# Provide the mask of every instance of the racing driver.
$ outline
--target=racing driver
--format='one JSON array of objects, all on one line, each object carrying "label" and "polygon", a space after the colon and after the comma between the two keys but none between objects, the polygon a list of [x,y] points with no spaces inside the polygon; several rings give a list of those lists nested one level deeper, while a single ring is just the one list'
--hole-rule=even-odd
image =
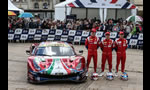
[{"label": "racing driver", "polygon": [[101,70],[102,68],[100,75],[98,76],[103,76],[104,75],[104,71],[106,60],[108,60],[109,68],[109,73],[112,73],[112,51],[114,47],[114,43],[112,39],[110,39],[110,32],[106,32],[105,35],[106,38],[103,40],[102,41],[100,44],[100,47],[102,51],[102,59]]},{"label": "racing driver", "polygon": [[115,46],[117,57],[116,69],[115,76],[119,76],[117,75],[120,62],[121,60],[121,70],[122,74],[126,73],[124,72],[126,59],[126,55],[127,43],[128,43],[126,39],[124,39],[124,32],[121,31],[119,32],[120,38],[115,41]]},{"label": "racing driver", "polygon": [[[96,73],[97,65],[97,50],[99,46],[98,47],[99,43],[99,38],[96,37],[96,29],[93,28],[91,31],[91,36],[88,37],[85,42],[85,46],[88,50],[87,63],[87,72],[89,67],[90,61],[91,63],[91,59],[93,56],[94,68],[94,73]],[[86,76],[88,76],[88,72],[86,74]]]}]

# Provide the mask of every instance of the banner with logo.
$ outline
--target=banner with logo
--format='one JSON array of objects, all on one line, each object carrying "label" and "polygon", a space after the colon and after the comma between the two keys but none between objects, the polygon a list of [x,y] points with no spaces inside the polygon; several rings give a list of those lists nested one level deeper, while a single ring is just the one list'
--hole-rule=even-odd
[{"label": "banner with logo", "polygon": [[[15,30],[8,30],[8,40],[24,40],[31,41],[35,40],[44,41],[56,41],[73,42],[78,42],[85,43],[85,39],[86,40],[89,35],[90,37],[90,32],[85,30],[63,30],[55,29],[57,30],[53,29],[52,30],[50,29],[17,29]],[[131,45],[143,45],[143,33],[138,33],[140,34],[133,35],[129,34],[126,39],[128,40],[128,44]],[[97,30],[96,35],[101,41],[105,39],[105,33],[100,31],[98,31]],[[111,32],[110,34],[110,38],[115,41],[115,40],[119,38],[119,34],[116,32]]]},{"label": "banner with logo", "polygon": [[132,4],[126,0],[75,0],[73,1],[68,4],[66,4],[70,7],[74,7],[75,9],[75,7],[82,8],[115,8],[130,9],[134,9],[137,7],[133,4]]},{"label": "banner with logo", "polygon": [[28,32],[29,36],[31,33],[32,35],[35,34],[36,30],[37,29],[29,29],[29,34]]},{"label": "banner with logo", "polygon": [[22,33],[22,29],[16,29],[14,34],[21,34]]}]

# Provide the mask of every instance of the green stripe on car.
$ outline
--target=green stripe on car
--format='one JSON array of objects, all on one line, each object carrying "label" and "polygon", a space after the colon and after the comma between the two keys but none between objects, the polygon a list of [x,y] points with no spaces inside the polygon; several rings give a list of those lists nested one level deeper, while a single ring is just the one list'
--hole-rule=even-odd
[{"label": "green stripe on car", "polygon": [[53,62],[49,69],[47,71],[48,74],[52,74],[51,73],[54,67],[55,61],[55,59],[53,59]]}]

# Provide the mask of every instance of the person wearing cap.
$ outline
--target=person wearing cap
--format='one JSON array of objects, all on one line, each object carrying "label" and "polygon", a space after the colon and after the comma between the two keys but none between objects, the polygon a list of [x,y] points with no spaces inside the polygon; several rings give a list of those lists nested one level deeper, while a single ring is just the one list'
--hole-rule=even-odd
[{"label": "person wearing cap", "polygon": [[[91,34],[92,35],[88,37],[85,42],[85,45],[88,50],[87,61],[87,72],[89,67],[90,61],[91,63],[91,58],[93,58],[94,64],[94,72],[96,72],[97,66],[97,52],[99,41],[99,37],[98,39],[95,35],[96,33],[96,29],[92,29]],[[88,76],[88,72],[86,74],[86,76]]]},{"label": "person wearing cap", "polygon": [[120,62],[121,62],[121,72],[124,73],[126,73],[124,71],[125,67],[126,57],[126,50],[128,46],[127,43],[128,43],[126,39],[124,37],[124,32],[120,31],[122,32],[119,32],[120,38],[115,41],[115,51],[116,49],[117,58],[116,69],[115,76],[119,76],[117,75]]},{"label": "person wearing cap", "polygon": [[104,40],[103,39],[99,45],[102,51],[102,59],[101,70],[101,74],[100,72],[99,76],[103,76],[104,75],[104,71],[106,60],[108,60],[109,68],[109,72],[112,73],[112,51],[114,47],[114,43],[112,39],[110,39],[110,32],[106,32],[105,35],[106,38]]}]

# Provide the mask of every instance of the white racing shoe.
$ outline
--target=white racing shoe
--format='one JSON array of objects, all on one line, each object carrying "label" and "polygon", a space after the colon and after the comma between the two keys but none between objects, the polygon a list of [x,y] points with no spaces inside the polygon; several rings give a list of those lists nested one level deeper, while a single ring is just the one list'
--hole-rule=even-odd
[{"label": "white racing shoe", "polygon": [[116,71],[114,75],[116,77],[118,77],[118,73]]},{"label": "white racing shoe", "polygon": [[87,78],[88,76],[88,71],[86,74]]},{"label": "white racing shoe", "polygon": [[104,72],[102,72],[97,76],[102,77],[104,74]]}]

